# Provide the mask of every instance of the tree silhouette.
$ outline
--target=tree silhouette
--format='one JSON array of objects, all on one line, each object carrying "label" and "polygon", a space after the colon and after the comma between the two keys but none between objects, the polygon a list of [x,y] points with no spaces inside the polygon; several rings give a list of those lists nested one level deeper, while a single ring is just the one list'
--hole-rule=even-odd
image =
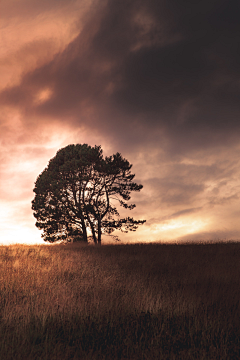
[{"label": "tree silhouette", "polygon": [[42,236],[45,241],[53,242],[57,240],[82,240],[87,242],[87,230],[90,230],[95,244],[101,244],[101,234],[111,234],[114,230],[118,229],[124,232],[133,231],[137,229],[138,225],[143,224],[146,220],[135,220],[131,217],[121,218],[117,209],[117,204],[127,209],[133,209],[136,205],[127,203],[130,198],[131,191],[140,191],[143,187],[133,182],[134,176],[131,172],[132,165],[118,153],[111,156],[103,158],[102,150],[100,146],[92,147],[86,144],[69,145],[58,151],[55,157],[50,160],[48,166],[37,178],[34,189],[35,197],[32,203],[32,208],[34,212],[34,216],[37,220],[36,225],[39,229],[43,230]]}]

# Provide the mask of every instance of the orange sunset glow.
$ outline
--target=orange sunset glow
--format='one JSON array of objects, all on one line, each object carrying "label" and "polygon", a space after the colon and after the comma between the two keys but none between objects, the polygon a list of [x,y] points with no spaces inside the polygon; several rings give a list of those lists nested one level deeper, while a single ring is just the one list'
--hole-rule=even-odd
[{"label": "orange sunset glow", "polygon": [[[240,35],[239,14],[239,3],[234,1],[217,1],[189,2],[187,8],[183,1],[152,1],[76,0],[72,1],[2,0],[0,7],[1,40],[0,53],[0,244],[21,243],[34,244],[43,242],[40,231],[36,227],[31,206],[34,184],[38,176],[58,150],[70,144],[102,145],[104,157],[119,152],[132,164],[136,182],[143,185],[141,192],[132,194],[132,202],[137,205],[132,211],[122,210],[119,214],[147,220],[137,231],[118,235],[122,242],[172,242],[238,240],[240,235],[240,54],[238,49]],[[104,237],[103,244],[113,240]]]}]

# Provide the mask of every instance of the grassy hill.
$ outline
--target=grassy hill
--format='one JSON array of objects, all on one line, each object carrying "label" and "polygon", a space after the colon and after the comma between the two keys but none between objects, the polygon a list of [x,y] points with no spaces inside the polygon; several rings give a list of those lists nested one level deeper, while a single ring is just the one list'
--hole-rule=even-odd
[{"label": "grassy hill", "polygon": [[98,247],[77,244],[44,246],[29,246],[17,245],[0,247],[0,358],[5,360],[49,359],[107,359],[111,360],[120,359],[240,359],[240,244],[236,243],[201,245],[109,245]]}]

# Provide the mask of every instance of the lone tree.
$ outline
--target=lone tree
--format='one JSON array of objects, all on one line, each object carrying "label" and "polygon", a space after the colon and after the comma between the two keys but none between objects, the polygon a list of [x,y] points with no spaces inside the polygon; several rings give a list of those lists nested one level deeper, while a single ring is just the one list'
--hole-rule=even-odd
[{"label": "lone tree", "polygon": [[58,240],[75,241],[83,240],[87,243],[87,230],[90,230],[95,244],[101,244],[101,234],[111,234],[114,230],[118,229],[124,232],[133,231],[137,229],[138,225],[143,224],[146,220],[135,220],[130,217],[124,218],[120,218],[116,205],[119,204],[127,209],[133,209],[136,205],[127,203],[130,198],[131,191],[139,191],[144,187],[133,182],[135,175],[130,173],[132,165],[118,153],[111,156],[103,158],[101,146],[92,147],[86,144],[78,145],[70,145],[58,151],[55,157],[50,160],[48,165],[44,171],[39,175],[35,183],[35,197],[32,203],[32,208],[34,212],[34,216],[37,220],[36,225],[39,229],[43,230],[42,236],[45,241],[53,242]]}]

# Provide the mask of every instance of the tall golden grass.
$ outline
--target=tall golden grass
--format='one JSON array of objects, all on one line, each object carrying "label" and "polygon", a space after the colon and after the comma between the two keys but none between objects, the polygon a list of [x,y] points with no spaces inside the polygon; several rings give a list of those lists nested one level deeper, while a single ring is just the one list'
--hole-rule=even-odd
[{"label": "tall golden grass", "polygon": [[188,359],[240,359],[240,243],[197,245],[109,245],[100,247],[86,246],[77,243],[68,245],[36,246],[13,245],[0,247],[0,359]]}]

